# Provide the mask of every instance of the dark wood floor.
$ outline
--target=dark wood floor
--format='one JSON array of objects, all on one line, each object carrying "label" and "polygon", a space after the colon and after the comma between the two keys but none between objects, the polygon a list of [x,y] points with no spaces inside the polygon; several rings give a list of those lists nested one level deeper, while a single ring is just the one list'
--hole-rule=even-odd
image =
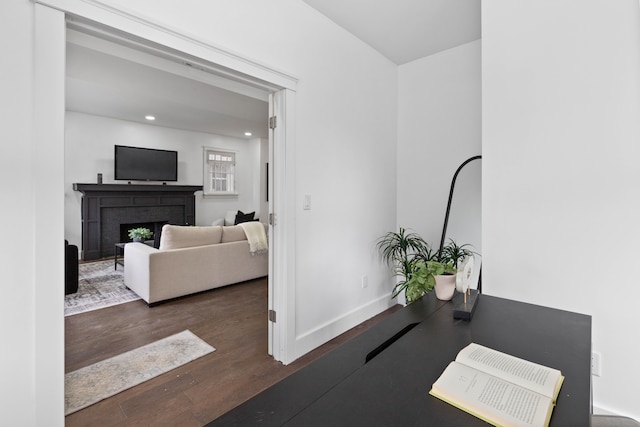
[{"label": "dark wood floor", "polygon": [[159,426],[202,426],[378,322],[401,307],[396,306],[345,333],[286,367],[267,355],[267,278],[225,287],[169,302],[150,308],[141,300],[76,315],[65,318],[65,372],[69,372],[182,331],[188,329],[214,347],[216,351],[176,369],[70,415],[66,417],[66,426]]}]

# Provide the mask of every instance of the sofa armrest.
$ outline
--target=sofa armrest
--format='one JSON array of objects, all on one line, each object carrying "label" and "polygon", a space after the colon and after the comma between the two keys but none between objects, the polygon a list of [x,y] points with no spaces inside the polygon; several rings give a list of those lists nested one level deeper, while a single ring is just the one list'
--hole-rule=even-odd
[{"label": "sofa armrest", "polygon": [[124,252],[125,265],[124,272],[124,282],[126,286],[137,294],[148,303],[149,301],[150,269],[150,258],[151,254],[159,252],[157,249],[142,243],[136,242],[126,244]]},{"label": "sofa armrest", "polygon": [[78,255],[78,247],[75,245],[69,245],[65,239],[65,295],[76,293],[78,289],[79,274]]}]

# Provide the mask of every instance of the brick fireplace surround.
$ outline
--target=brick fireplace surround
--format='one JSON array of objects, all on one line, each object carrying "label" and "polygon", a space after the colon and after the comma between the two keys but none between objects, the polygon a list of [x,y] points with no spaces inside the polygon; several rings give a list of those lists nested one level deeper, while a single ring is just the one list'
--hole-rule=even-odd
[{"label": "brick fireplace surround", "polygon": [[167,185],[107,184],[87,184],[73,183],[73,189],[82,193],[82,260],[90,260],[113,256],[114,252],[114,244],[127,240],[123,238],[123,231],[129,227],[146,226],[157,232],[162,224],[195,225],[195,192],[203,190],[201,186]]}]

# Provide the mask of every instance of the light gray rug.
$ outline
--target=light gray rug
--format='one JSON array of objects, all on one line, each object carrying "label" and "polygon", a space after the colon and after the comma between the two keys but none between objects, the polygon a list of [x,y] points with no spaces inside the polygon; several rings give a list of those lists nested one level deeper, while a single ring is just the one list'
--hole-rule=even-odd
[{"label": "light gray rug", "polygon": [[65,316],[71,315],[141,299],[136,293],[128,289],[124,284],[124,275],[122,265],[115,271],[113,259],[79,264],[79,283],[78,292],[65,296]]},{"label": "light gray rug", "polygon": [[70,414],[178,367],[214,351],[214,348],[188,330],[179,333],[119,355],[69,373],[65,374],[65,415]]}]

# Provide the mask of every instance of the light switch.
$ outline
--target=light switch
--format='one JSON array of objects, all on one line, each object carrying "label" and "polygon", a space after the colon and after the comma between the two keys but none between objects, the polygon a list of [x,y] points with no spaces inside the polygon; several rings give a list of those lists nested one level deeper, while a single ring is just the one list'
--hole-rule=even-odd
[{"label": "light switch", "polygon": [[303,204],[303,209],[306,210],[310,210],[311,208],[311,197],[309,194],[305,194],[307,195],[304,195]]}]

